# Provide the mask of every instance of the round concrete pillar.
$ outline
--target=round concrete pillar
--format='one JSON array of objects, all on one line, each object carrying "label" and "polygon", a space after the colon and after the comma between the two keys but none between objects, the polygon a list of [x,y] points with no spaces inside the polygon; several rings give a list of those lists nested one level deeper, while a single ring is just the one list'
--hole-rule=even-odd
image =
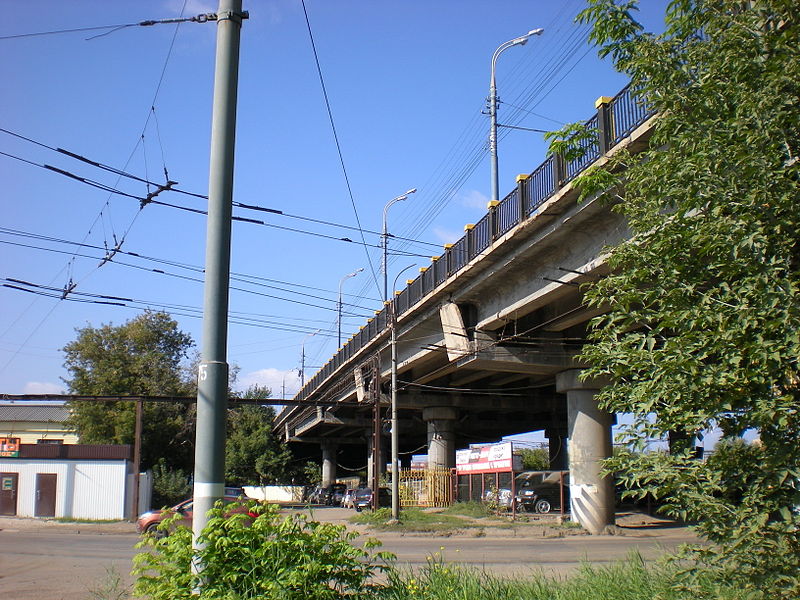
[{"label": "round concrete pillar", "polygon": [[326,442],[321,444],[322,452],[322,486],[328,486],[335,482],[337,474],[336,471],[336,457],[338,445],[333,442]]},{"label": "round concrete pillar", "polygon": [[428,469],[447,469],[455,467],[455,421],[458,416],[456,409],[449,407],[428,407],[423,410],[422,418],[427,424],[428,454]]},{"label": "round concrete pillar", "polygon": [[[373,472],[374,468],[373,455],[373,448],[374,444],[373,439],[371,436],[367,438],[367,485],[371,487],[373,480]],[[386,471],[387,459],[387,450],[389,445],[385,437],[382,437],[380,447],[379,472],[379,476]]]},{"label": "round concrete pillar", "polygon": [[583,381],[579,379],[580,370],[574,369],[557,374],[556,388],[559,393],[566,393],[568,414],[568,452],[570,476],[570,499],[572,516],[592,534],[602,533],[607,525],[614,525],[615,505],[613,481],[609,476],[601,477],[602,461],[612,455],[611,427],[613,422],[612,414],[600,409],[595,397],[599,389],[606,382],[597,380]]}]

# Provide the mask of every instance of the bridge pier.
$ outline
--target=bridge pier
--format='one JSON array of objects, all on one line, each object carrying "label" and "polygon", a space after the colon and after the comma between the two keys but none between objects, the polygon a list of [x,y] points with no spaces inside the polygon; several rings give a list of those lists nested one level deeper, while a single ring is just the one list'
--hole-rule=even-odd
[{"label": "bridge pier", "polygon": [[427,407],[423,409],[422,418],[427,424],[428,456],[428,469],[449,469],[455,467],[455,422],[458,417],[458,412],[454,407],[441,406],[437,407]]},{"label": "bridge pier", "polygon": [[[371,435],[367,437],[367,485],[372,486],[373,478],[374,465],[373,461],[374,443]],[[385,438],[381,438],[380,447],[379,475],[386,472],[387,458],[387,449],[388,445]]]},{"label": "bridge pier", "polygon": [[611,428],[614,416],[600,408],[595,397],[604,382],[595,380],[583,381],[579,379],[581,369],[572,369],[556,374],[556,391],[567,395],[568,422],[571,513],[576,520],[592,534],[599,534],[609,525],[615,524],[615,497],[612,477],[601,477],[602,460],[611,456],[612,451]]},{"label": "bridge pier", "polygon": [[322,469],[321,486],[328,486],[335,482],[337,476],[336,453],[337,455],[338,445],[334,442],[324,442],[321,444],[322,454]]}]

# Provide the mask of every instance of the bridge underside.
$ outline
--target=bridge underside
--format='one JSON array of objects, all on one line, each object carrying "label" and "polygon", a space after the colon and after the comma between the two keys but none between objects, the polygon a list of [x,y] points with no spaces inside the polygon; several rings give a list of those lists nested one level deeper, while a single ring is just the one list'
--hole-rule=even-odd
[{"label": "bridge underside", "polygon": [[[337,465],[365,465],[372,452],[378,430],[382,457],[375,464],[387,465],[392,346],[396,349],[399,447],[402,466],[414,454],[427,454],[430,467],[453,467],[456,449],[530,431],[543,431],[550,442],[551,468],[571,470],[572,511],[591,532],[613,521],[613,492],[607,479],[600,476],[600,460],[611,453],[610,431],[614,417],[598,409],[594,396],[604,382],[581,380],[579,356],[591,319],[603,313],[605,307],[585,305],[581,286],[607,275],[606,250],[630,238],[624,218],[594,197],[578,202],[577,192],[568,180],[528,212],[526,175],[518,183],[518,189],[500,204],[519,200],[519,214],[527,215],[512,226],[504,226],[497,206],[492,205],[480,237],[467,225],[466,252],[470,257],[450,276],[436,262],[460,260],[451,247],[430,266],[434,275],[423,297],[403,305],[397,296],[396,343],[392,344],[387,314],[370,325],[370,336],[347,344],[308,388],[297,394],[310,404],[283,412],[275,423],[286,441],[322,457],[324,483],[336,474]],[[646,145],[653,126],[648,119],[594,162],[600,165],[623,146],[634,153]],[[375,429],[375,405],[380,405],[380,427]],[[600,104],[598,121],[609,122]]]}]

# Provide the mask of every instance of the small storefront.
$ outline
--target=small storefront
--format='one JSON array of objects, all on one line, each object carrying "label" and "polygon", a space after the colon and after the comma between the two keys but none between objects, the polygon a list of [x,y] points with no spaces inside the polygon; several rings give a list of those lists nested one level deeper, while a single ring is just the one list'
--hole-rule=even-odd
[{"label": "small storefront", "polygon": [[[41,517],[104,520],[125,519],[130,509],[132,496],[131,447],[115,445],[85,445],[15,444],[15,452],[7,451],[0,458],[0,516]],[[7,441],[6,447],[13,445]]]}]

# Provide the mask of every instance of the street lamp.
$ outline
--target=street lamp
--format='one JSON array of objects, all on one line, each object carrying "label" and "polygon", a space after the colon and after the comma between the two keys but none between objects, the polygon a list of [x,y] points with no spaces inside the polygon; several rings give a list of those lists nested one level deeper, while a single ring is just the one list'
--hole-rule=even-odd
[{"label": "street lamp", "polygon": [[341,331],[342,309],[342,286],[345,280],[354,277],[365,269],[360,268],[355,271],[351,273],[346,275],[341,279],[339,283],[338,300],[338,348],[341,348]]},{"label": "street lamp", "polygon": [[310,337],[312,337],[321,331],[321,329],[317,329],[311,333],[306,335],[301,343],[301,359],[300,380],[300,384],[301,390],[304,385],[305,363],[305,353],[304,349],[305,341]]},{"label": "street lamp", "polygon": [[529,38],[535,35],[539,35],[544,32],[542,28],[538,28],[530,31],[524,35],[513,39],[501,44],[493,54],[491,65],[491,74],[489,98],[489,112],[491,121],[489,143],[491,166],[491,201],[499,201],[499,182],[498,167],[497,144],[497,102],[498,100],[495,81],[495,70],[496,62],[500,54],[507,49],[513,46],[522,45],[526,44]]},{"label": "street lamp", "polygon": [[387,203],[383,210],[383,227],[382,231],[383,245],[383,259],[384,301],[388,301],[388,273],[387,269],[388,251],[388,243],[387,214],[388,210],[394,203],[405,200],[407,199],[408,195],[415,193],[418,189],[412,188],[403,194],[394,198]]},{"label": "street lamp", "polygon": [[[391,334],[390,342],[391,348],[391,445],[392,479],[391,489],[392,503],[392,519],[399,520],[399,471],[398,467],[399,457],[399,438],[397,404],[397,351],[396,347],[397,337],[396,327],[397,323],[395,302],[390,302],[389,307],[391,318],[390,330]],[[396,286],[397,280],[401,274],[414,266],[413,264],[406,267],[398,273],[393,282],[393,290]]]}]

